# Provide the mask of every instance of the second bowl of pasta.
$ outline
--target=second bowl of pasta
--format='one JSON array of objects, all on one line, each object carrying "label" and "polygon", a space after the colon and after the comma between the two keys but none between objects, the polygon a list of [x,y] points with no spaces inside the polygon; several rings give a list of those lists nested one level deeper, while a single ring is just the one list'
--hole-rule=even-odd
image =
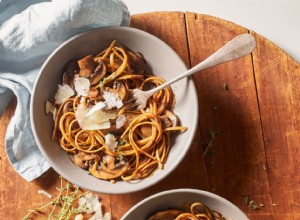
[{"label": "second bowl of pasta", "polygon": [[183,189],[176,189],[164,191],[153,195],[143,200],[130,209],[121,219],[122,220],[140,219],[151,220],[163,220],[167,219],[178,220],[200,220],[204,219],[209,220],[249,220],[249,218],[236,206],[227,200],[215,194],[196,189],[181,188]]}]

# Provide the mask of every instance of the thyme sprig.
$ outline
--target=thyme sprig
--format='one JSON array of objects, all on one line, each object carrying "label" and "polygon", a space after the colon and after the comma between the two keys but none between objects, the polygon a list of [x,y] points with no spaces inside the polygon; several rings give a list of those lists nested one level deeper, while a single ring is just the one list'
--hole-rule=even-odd
[{"label": "thyme sprig", "polygon": [[247,195],[245,195],[244,198],[244,200],[247,206],[252,209],[255,210],[261,209],[259,208],[263,206],[262,204],[259,206],[254,203],[254,200],[250,199],[251,198]]},{"label": "thyme sprig", "polygon": [[202,158],[205,158],[208,154],[209,150],[213,147],[213,142],[215,138],[216,138],[219,133],[219,132],[214,130],[210,130],[209,135],[210,133],[210,139],[208,143],[207,143],[203,153],[202,156]]},{"label": "thyme sprig", "polygon": [[78,210],[74,207],[73,206],[75,201],[87,193],[89,191],[81,193],[79,187],[72,185],[68,182],[64,187],[63,184],[63,179],[64,178],[60,177],[60,187],[55,188],[58,190],[59,194],[48,203],[38,208],[36,208],[29,210],[28,211],[27,215],[22,218],[22,220],[26,220],[31,219],[32,214],[43,213],[42,210],[44,210],[48,207],[53,206],[46,219],[51,220],[69,220],[73,214],[77,214]]}]

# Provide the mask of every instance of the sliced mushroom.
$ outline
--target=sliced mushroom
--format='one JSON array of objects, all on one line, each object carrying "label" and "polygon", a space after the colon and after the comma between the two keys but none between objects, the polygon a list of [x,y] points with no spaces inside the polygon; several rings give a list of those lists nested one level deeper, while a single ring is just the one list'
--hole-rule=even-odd
[{"label": "sliced mushroom", "polygon": [[74,77],[76,73],[76,69],[77,71],[79,68],[77,62],[74,60],[73,60],[69,62],[65,65],[64,70],[63,78],[62,83],[65,84],[69,85],[73,90],[74,88]]},{"label": "sliced mushroom", "polygon": [[115,81],[114,86],[113,84],[113,88],[117,90],[118,95],[121,100],[125,100],[125,99],[127,96],[127,90],[125,84],[121,81]]},{"label": "sliced mushroom", "polygon": [[98,158],[99,158],[99,156],[95,154],[89,154],[82,152],[78,152],[80,153],[74,154],[74,161],[76,165],[83,169],[88,169],[89,167],[89,161],[94,160]]},{"label": "sliced mushroom", "polygon": [[174,95],[171,102],[170,101],[170,105],[169,109],[172,110],[175,108],[176,102],[176,98]]},{"label": "sliced mushroom", "polygon": [[129,56],[129,63],[131,67],[134,71],[134,73],[139,74],[143,74],[145,72],[146,68],[146,62],[144,58],[141,53],[138,53],[138,55],[133,52],[129,50],[127,52]]},{"label": "sliced mushroom", "polygon": [[165,113],[165,114],[172,123],[172,125],[173,127],[178,125],[179,123],[179,121],[177,115],[175,114],[170,110],[166,110]]},{"label": "sliced mushroom", "polygon": [[98,60],[99,64],[96,68],[95,67],[94,74],[91,75],[90,79],[90,83],[91,85],[95,85],[97,84],[103,79],[107,72],[107,68],[105,64],[102,60]]},{"label": "sliced mushroom", "polygon": [[163,129],[167,128],[172,127],[172,123],[169,119],[167,115],[162,115],[160,118],[160,119],[162,126]]},{"label": "sliced mushroom", "polygon": [[119,98],[123,101],[127,96],[127,91],[126,87],[124,83],[120,81],[115,81],[113,85],[113,88],[109,88],[108,91],[115,94],[118,94]]},{"label": "sliced mushroom", "polygon": [[109,133],[113,134],[117,134],[116,124],[115,123],[115,119],[110,119],[109,122],[110,122],[110,126],[109,128],[101,129],[102,133],[105,135]]},{"label": "sliced mushroom", "polygon": [[170,209],[168,210],[160,211],[151,216],[146,219],[148,220],[173,220],[177,218],[183,211],[175,209]]},{"label": "sliced mushroom", "polygon": [[138,113],[125,113],[126,121],[124,125],[123,124],[124,128],[127,128],[132,121],[140,114]]},{"label": "sliced mushroom", "polygon": [[94,176],[97,178],[106,180],[113,179],[117,178],[121,176],[128,170],[129,166],[129,162],[121,158],[108,155],[105,155],[102,160],[99,167],[97,160],[93,166],[89,168],[89,172]]},{"label": "sliced mushroom", "polygon": [[79,64],[80,71],[79,73],[81,77],[85,77],[86,78],[90,76],[90,75],[94,73],[95,67],[94,60],[92,55],[89,55],[87,56],[82,59],[78,61],[78,66]]},{"label": "sliced mushroom", "polygon": [[94,87],[90,87],[92,88],[89,88],[88,95],[90,97],[97,97],[99,93],[98,89]]}]

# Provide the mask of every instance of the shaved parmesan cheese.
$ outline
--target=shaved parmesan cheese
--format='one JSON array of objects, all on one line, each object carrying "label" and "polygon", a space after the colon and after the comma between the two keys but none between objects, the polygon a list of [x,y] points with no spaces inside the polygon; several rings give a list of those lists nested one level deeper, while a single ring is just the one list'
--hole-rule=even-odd
[{"label": "shaved parmesan cheese", "polygon": [[110,124],[109,119],[115,119],[116,117],[117,111],[102,111],[103,105],[104,104],[98,103],[96,105],[89,108],[83,103],[81,102],[78,106],[75,112],[75,116],[81,129],[86,130],[91,130],[106,129],[110,127]]},{"label": "shaved parmesan cheese", "polygon": [[74,91],[73,90],[69,85],[65,84],[63,85],[58,85],[58,89],[55,95],[55,104],[61,104],[69,98],[74,95]]},{"label": "shaved parmesan cheese", "polygon": [[57,113],[57,108],[55,108],[53,114],[53,119],[55,122],[55,118]]},{"label": "shaved parmesan cheese", "polygon": [[79,215],[76,215],[74,220],[83,220],[83,215],[81,214],[77,214]]},{"label": "shaved parmesan cheese", "polygon": [[178,120],[176,116],[172,115],[169,115],[168,118],[172,123],[173,126],[176,126],[177,122],[177,120]]},{"label": "shaved parmesan cheese", "polygon": [[95,105],[91,107],[93,108],[90,108],[88,112],[85,116],[86,117],[90,115],[95,113],[95,112],[103,109],[107,106],[105,102],[99,102]]},{"label": "shaved parmesan cheese", "polygon": [[109,212],[105,213],[105,214],[103,217],[102,211],[96,211],[94,216],[93,216],[88,220],[111,220],[111,214]]},{"label": "shaved parmesan cheese", "polygon": [[[108,92],[104,92],[104,96],[105,102],[99,102],[93,106],[89,107],[87,107],[84,103],[80,103],[77,108],[75,112],[75,116],[82,130],[90,130],[105,129],[110,128],[110,124],[109,120],[111,119],[115,119],[117,114],[117,110],[110,110],[115,107],[120,108],[123,106],[122,100],[118,97],[118,95]],[[125,117],[119,117],[118,120],[117,124],[118,128],[124,125],[125,121]],[[109,110],[111,111],[106,111]]]},{"label": "shaved parmesan cheese", "polygon": [[[75,116],[82,130],[90,130],[105,129],[110,128],[110,124],[109,120],[111,119],[115,119],[117,114],[117,110],[110,110],[115,107],[120,108],[123,106],[122,100],[118,97],[118,95],[108,92],[104,92],[104,96],[105,102],[99,102],[95,105],[90,107],[87,107],[84,103],[80,103],[78,106],[77,110],[75,112]],[[122,116],[117,122],[120,127],[125,123],[125,120]],[[109,110],[111,111],[106,111]]]},{"label": "shaved parmesan cheese", "polygon": [[120,108],[123,106],[123,102],[122,101],[119,97],[118,94],[110,93],[112,92],[103,91],[104,95],[105,102],[106,102],[108,110],[109,109],[111,109],[115,107],[119,109]]},{"label": "shaved parmesan cheese", "polygon": [[76,91],[78,96],[88,96],[88,92],[90,87],[90,81],[86,78],[81,77],[77,77],[76,79],[75,77],[74,83],[75,91]]},{"label": "shaved parmesan cheese", "polygon": [[79,205],[78,210],[79,212],[83,212],[89,214],[94,213],[95,211],[96,205],[99,204],[99,200],[98,196],[90,192],[90,193],[85,194],[84,196],[79,198]]},{"label": "shaved parmesan cheese", "polygon": [[115,136],[111,134],[107,134],[106,136],[105,134],[105,145],[109,147],[108,148],[112,151],[115,152],[115,149],[118,143],[116,140]]},{"label": "shaved parmesan cheese", "polygon": [[80,212],[83,212],[89,214],[96,213],[88,220],[111,220],[111,214],[109,213],[107,213],[103,216],[101,205],[100,201],[99,203],[99,198],[97,195],[90,193],[86,194],[83,197],[79,198],[79,206],[77,210]]},{"label": "shaved parmesan cheese", "polygon": [[52,113],[53,114],[55,110],[55,108],[54,104],[50,103],[52,102],[46,101],[46,114]]},{"label": "shaved parmesan cheese", "polygon": [[118,129],[124,125],[126,121],[126,119],[125,115],[121,115],[117,118],[116,123],[116,128]]},{"label": "shaved parmesan cheese", "polygon": [[55,104],[50,103],[52,102],[46,101],[46,114],[52,113],[53,117],[53,120],[55,120],[55,115],[56,117],[57,110],[54,105]]},{"label": "shaved parmesan cheese", "polygon": [[52,197],[52,195],[51,195],[45,191],[43,190],[38,190],[38,193],[46,196],[51,199]]},{"label": "shaved parmesan cheese", "polygon": [[103,220],[111,220],[111,213],[107,212],[107,214],[106,212],[102,219]]}]

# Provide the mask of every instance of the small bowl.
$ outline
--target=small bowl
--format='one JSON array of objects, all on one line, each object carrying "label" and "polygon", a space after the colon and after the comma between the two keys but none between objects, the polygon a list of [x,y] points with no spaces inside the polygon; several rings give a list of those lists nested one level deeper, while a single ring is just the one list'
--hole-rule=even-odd
[{"label": "small bowl", "polygon": [[212,210],[214,210],[222,214],[226,219],[241,220],[249,220],[249,218],[236,206],[227,200],[215,194],[208,192],[195,189],[176,189],[158,193],[151,196],[143,200],[131,208],[120,220],[144,219],[159,211],[160,211],[172,208],[176,208],[181,209],[185,203],[190,203],[194,202],[199,201],[203,203]]},{"label": "small bowl", "polygon": [[63,66],[69,61],[73,59],[80,59],[87,55],[93,54],[97,54],[109,45],[113,40],[117,40],[135,52],[141,52],[144,56],[147,62],[148,67],[154,74],[162,77],[166,80],[170,80],[177,75],[187,70],[187,68],[179,56],[165,43],[153,35],[137,29],[126,27],[110,27],[108,28],[99,28],[78,35],[68,40],[55,50],[48,58],[43,65],[37,77],[33,90],[31,101],[31,121],[33,132],[38,146],[44,156],[57,173],[72,183],[77,185],[82,188],[96,192],[114,194],[119,194],[132,192],[141,190],[150,186],[160,181],[172,172],[179,164],[186,154],[192,142],[196,130],[198,114],[198,104],[195,86],[191,79],[184,79],[176,83],[171,86],[176,96],[176,106],[174,111],[178,116],[182,125],[188,127],[188,130],[176,136],[172,141],[172,146],[163,170],[157,170],[151,176],[141,180],[132,182],[118,181],[114,184],[108,181],[98,179],[88,174],[88,172],[77,167],[70,159],[69,155],[61,149],[57,141],[52,141],[51,137],[53,126],[53,120],[51,115],[47,115],[45,111],[45,102],[54,96],[61,79]]}]

